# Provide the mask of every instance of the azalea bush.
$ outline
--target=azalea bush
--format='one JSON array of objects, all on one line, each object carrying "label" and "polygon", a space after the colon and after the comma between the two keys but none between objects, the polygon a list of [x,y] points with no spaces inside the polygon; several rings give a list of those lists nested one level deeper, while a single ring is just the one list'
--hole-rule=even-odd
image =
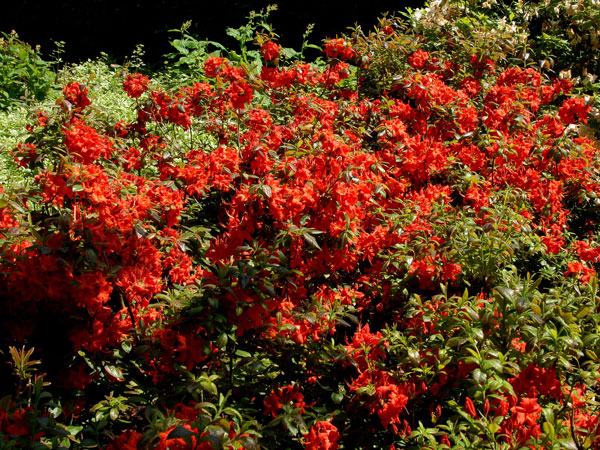
[{"label": "azalea bush", "polygon": [[581,133],[596,139],[600,136],[600,113],[597,95],[600,88],[598,77],[600,70],[599,48],[600,10],[598,0],[572,1],[511,1],[507,2],[471,0],[466,2],[433,0],[427,2],[423,8],[407,12],[406,16],[414,31],[425,36],[430,44],[451,41],[454,48],[458,47],[470,54],[484,54],[492,60],[508,60],[513,64],[529,66],[555,77],[565,78],[572,82],[574,91],[583,96],[589,96],[593,104],[588,124],[584,126]]},{"label": "azalea bush", "polygon": [[26,137],[12,152],[15,162],[35,178],[27,188],[0,192],[0,289],[4,395],[0,402],[0,437],[6,448],[209,449],[435,449],[600,448],[598,298],[600,155],[593,141],[578,132],[591,112],[591,102],[574,94],[572,83],[479,49],[469,50],[452,39],[432,42],[399,20],[383,19],[374,32],[324,41],[322,58],[310,64],[281,46],[260,21],[238,31],[240,51],[196,46],[178,86],[174,77],[121,71],[120,82],[130,108],[120,118],[95,105],[94,93],[83,80],[67,79],[54,107],[35,113]]}]

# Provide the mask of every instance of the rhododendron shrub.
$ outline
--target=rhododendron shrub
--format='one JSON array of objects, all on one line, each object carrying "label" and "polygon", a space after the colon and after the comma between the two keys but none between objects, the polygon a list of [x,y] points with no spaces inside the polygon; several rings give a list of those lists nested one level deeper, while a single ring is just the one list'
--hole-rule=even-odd
[{"label": "rhododendron shrub", "polygon": [[4,386],[13,394],[0,400],[0,431],[5,442],[111,448],[251,448],[600,448],[599,409],[594,399],[599,383],[597,277],[600,249],[597,207],[600,190],[600,155],[593,141],[577,135],[578,126],[586,121],[591,105],[572,94],[569,81],[553,79],[531,67],[506,66],[428,48],[424,39],[386,21],[373,35],[326,41],[323,63],[274,62],[283,50],[272,40],[261,43],[262,66],[249,66],[223,54],[206,57],[200,79],[173,89],[161,89],[160,80],[138,74],[125,75],[122,87],[131,99],[134,121],[104,122],[85,86],[76,81],[65,84],[63,104],[31,126],[29,138],[13,152],[20,165],[35,173],[26,191],[0,191],[2,341],[11,354]]}]

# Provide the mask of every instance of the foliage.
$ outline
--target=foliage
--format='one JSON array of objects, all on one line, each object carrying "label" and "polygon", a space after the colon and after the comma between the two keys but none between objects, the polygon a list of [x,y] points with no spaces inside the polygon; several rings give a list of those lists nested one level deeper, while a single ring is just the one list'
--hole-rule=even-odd
[{"label": "foliage", "polygon": [[[556,79],[507,53],[529,49],[509,32],[486,46],[494,21],[461,19],[446,37],[385,17],[375,31],[324,41],[324,56],[313,64],[279,46],[259,14],[245,27],[229,32],[239,37],[240,50],[211,52],[183,32],[172,72],[155,76],[91,65],[62,73],[62,93],[44,110],[33,114],[25,138],[12,153],[20,170],[31,171],[32,182],[22,189],[0,191],[0,294],[5,396],[0,401],[0,438],[7,448],[313,449],[425,449],[600,448],[600,406],[595,400],[600,381],[598,286],[600,247],[600,153],[592,140],[579,134],[593,106],[575,94],[568,78]],[[112,90],[117,79],[124,92],[101,99],[107,85]]]},{"label": "foliage", "polygon": [[[96,111],[98,118],[113,123],[119,120],[130,121],[134,119],[134,102],[122,91],[122,78],[127,72],[127,68],[110,64],[102,55],[99,59],[65,67],[59,74],[59,80],[63,85],[76,80],[85,84],[90,96],[94,98],[93,107]],[[51,98],[56,102],[62,96],[62,92],[58,91]]]},{"label": "foliage", "polygon": [[0,111],[0,185],[15,187],[23,183],[26,175],[22,170],[18,169],[10,150],[16,147],[19,142],[27,136],[27,132],[25,128],[28,122],[29,109],[24,106],[18,106],[16,105],[5,111]]},{"label": "foliage", "polygon": [[39,48],[33,48],[28,44],[18,39],[18,35],[14,31],[9,34],[2,32],[0,39],[0,111],[15,103],[22,101],[43,100],[54,80],[54,75],[49,64],[41,58]]}]

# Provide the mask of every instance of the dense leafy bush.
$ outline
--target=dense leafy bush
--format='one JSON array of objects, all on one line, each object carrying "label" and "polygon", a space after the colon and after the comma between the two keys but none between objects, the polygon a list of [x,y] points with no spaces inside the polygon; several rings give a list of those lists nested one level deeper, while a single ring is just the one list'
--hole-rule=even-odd
[{"label": "dense leafy bush", "polygon": [[28,134],[25,127],[28,123],[28,117],[30,110],[24,106],[14,106],[5,111],[0,111],[0,184],[13,187],[22,183],[24,175],[23,171],[18,169],[16,164],[10,152],[22,139],[26,138]]},{"label": "dense leafy bush", "polygon": [[130,109],[119,118],[96,106],[93,91],[80,80],[68,80],[54,108],[38,113],[27,138],[12,153],[20,166],[34,172],[36,182],[24,189],[0,192],[0,301],[3,312],[0,334],[10,370],[3,372],[5,395],[0,402],[0,432],[6,447],[73,448],[250,449],[599,448],[598,288],[600,155],[592,140],[577,134],[592,109],[588,101],[573,95],[570,80],[548,78],[533,67],[512,65],[511,58],[459,37],[433,41],[396,20],[384,20],[373,33],[325,41],[323,59],[309,65],[264,33],[256,37],[257,50],[240,31],[241,51],[226,53],[194,52],[194,62],[182,64],[183,82],[122,71],[121,81]]},{"label": "dense leafy bush", "polygon": [[41,58],[39,48],[33,48],[19,39],[15,32],[9,34],[1,32],[0,43],[0,109],[5,109],[10,105],[20,101],[43,100],[54,80],[54,75],[49,64]]},{"label": "dense leafy bush", "polygon": [[[527,40],[531,51],[525,59],[532,59],[542,67],[555,69],[556,73],[565,69],[571,70],[578,75],[583,75],[593,82],[600,68],[600,58],[596,52],[600,47],[598,31],[600,27],[600,5],[597,0],[567,1],[550,0],[546,1],[492,1],[470,0],[466,2],[432,0],[425,7],[414,12],[410,17],[414,25],[428,29],[465,29],[464,25],[466,21],[474,35],[480,35],[481,30],[487,28],[487,37],[492,39],[491,43],[499,38],[506,40],[519,38]],[[499,25],[497,29],[488,26],[491,24]],[[492,46],[488,46],[488,51],[493,51]],[[524,54],[514,55],[523,58]]]}]

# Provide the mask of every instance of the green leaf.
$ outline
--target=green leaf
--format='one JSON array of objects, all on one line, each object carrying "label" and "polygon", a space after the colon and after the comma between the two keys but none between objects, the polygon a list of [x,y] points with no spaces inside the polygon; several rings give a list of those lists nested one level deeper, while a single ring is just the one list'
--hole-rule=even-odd
[{"label": "green leaf", "polygon": [[553,425],[549,422],[544,422],[542,427],[544,432],[549,439],[554,439],[555,433],[555,431]]},{"label": "green leaf", "polygon": [[270,185],[263,184],[262,186],[261,184],[261,189],[263,193],[267,198],[271,198],[272,194],[272,189]]},{"label": "green leaf", "polygon": [[84,427],[82,426],[77,426],[73,425],[71,426],[67,426],[66,428],[72,435],[76,435],[82,431]]},{"label": "green leaf", "polygon": [[6,395],[0,399],[0,410],[7,411],[8,411],[12,403],[12,396],[10,395]]},{"label": "green leaf", "polygon": [[130,342],[124,341],[121,343],[121,347],[125,353],[130,353],[132,349],[132,345]]},{"label": "green leaf", "polygon": [[578,450],[578,446],[576,444],[572,439],[564,438],[562,439],[558,439],[556,442],[559,444],[561,449],[570,450]]},{"label": "green leaf", "polygon": [[577,318],[580,319],[581,319],[587,316],[592,310],[590,307],[585,307],[577,314]]},{"label": "green leaf", "polygon": [[344,397],[344,395],[343,394],[334,392],[334,393],[331,394],[331,398],[334,403],[336,404],[340,404],[342,401]]},{"label": "green leaf", "polygon": [[171,431],[167,437],[167,441],[169,439],[184,439],[191,436],[193,436],[197,433],[195,433],[182,426],[178,425],[176,428]]},{"label": "green leaf", "polygon": [[124,381],[123,373],[121,369],[115,366],[105,366],[104,369],[106,373],[120,381]]},{"label": "green leaf", "polygon": [[515,299],[516,292],[515,290],[505,286],[499,286],[494,289],[503,297],[507,300],[514,303]]},{"label": "green leaf", "polygon": [[208,392],[214,395],[217,395],[218,393],[217,387],[216,387],[215,383],[214,383],[210,381],[201,381],[200,384],[203,389]]},{"label": "green leaf", "polygon": [[[43,428],[45,428],[48,426],[50,419],[49,417],[38,417],[37,420],[38,424]],[[69,430],[69,427],[67,427],[67,430]],[[84,427],[80,427],[81,429]],[[71,434],[75,434],[77,433],[73,433]]]},{"label": "green leaf", "polygon": [[226,30],[226,34],[231,37],[232,37],[237,40],[241,37],[241,34],[239,30],[237,29],[231,28],[227,28]]},{"label": "green leaf", "polygon": [[485,369],[490,368],[494,369],[497,373],[502,373],[503,371],[503,366],[501,362],[497,359],[487,359],[482,362],[482,367]]},{"label": "green leaf", "polygon": [[310,233],[306,232],[305,231],[302,235],[302,236],[306,241],[308,243],[313,247],[319,250],[321,250],[321,249],[318,243],[314,237]]},{"label": "green leaf", "polygon": [[92,248],[88,248],[85,250],[86,258],[86,259],[91,266],[94,267],[97,265],[97,256],[96,251]]},{"label": "green leaf", "polygon": [[497,433],[500,430],[501,426],[493,422],[490,422],[488,425],[488,430],[493,434]]},{"label": "green leaf", "polygon": [[223,450],[223,443],[226,433],[222,429],[214,427],[209,427],[209,435],[204,439],[210,442],[213,450]]},{"label": "green leaf", "polygon": [[228,341],[228,337],[226,333],[221,333],[221,334],[217,340],[216,344],[218,349],[224,349],[226,346]]}]

